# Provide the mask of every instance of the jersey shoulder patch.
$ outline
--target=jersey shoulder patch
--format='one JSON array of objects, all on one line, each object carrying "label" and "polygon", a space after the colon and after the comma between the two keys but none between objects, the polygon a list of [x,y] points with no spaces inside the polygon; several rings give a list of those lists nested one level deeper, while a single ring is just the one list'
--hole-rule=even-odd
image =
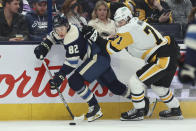
[{"label": "jersey shoulder patch", "polygon": [[64,39],[64,45],[70,44],[71,43],[79,38],[79,29],[74,25],[69,25],[71,26],[70,29],[66,35]]}]

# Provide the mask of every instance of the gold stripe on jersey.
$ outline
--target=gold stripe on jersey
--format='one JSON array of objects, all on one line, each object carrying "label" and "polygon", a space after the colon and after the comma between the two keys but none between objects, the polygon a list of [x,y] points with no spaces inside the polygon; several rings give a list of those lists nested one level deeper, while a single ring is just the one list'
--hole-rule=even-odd
[{"label": "gold stripe on jersey", "polygon": [[132,100],[137,101],[145,99],[144,98],[144,94],[143,94],[139,96],[133,96],[132,94]]},{"label": "gold stripe on jersey", "polygon": [[[126,1],[122,3],[127,7],[132,11],[133,11],[133,7],[130,6],[131,3],[133,6],[136,6],[135,2],[131,0],[124,0]],[[132,13],[133,15],[133,12]]]},{"label": "gold stripe on jersey", "polygon": [[110,8],[110,3],[107,3],[108,8]]},{"label": "gold stripe on jersey", "polygon": [[152,59],[151,58],[150,62],[155,62],[156,60],[157,55],[158,54],[154,55]]},{"label": "gold stripe on jersey", "polygon": [[152,67],[151,67],[138,78],[142,81],[142,82],[146,80],[155,75],[161,71],[167,68],[170,60],[170,57],[161,57],[163,58],[159,58],[156,64],[152,65]]},{"label": "gold stripe on jersey", "polygon": [[93,64],[97,62],[97,55],[94,55],[92,60],[79,72],[82,76],[91,66],[93,66]]},{"label": "gold stripe on jersey", "polygon": [[169,24],[173,23],[172,13],[170,13],[169,18]]},{"label": "gold stripe on jersey", "polygon": [[152,48],[149,49],[145,52],[143,53],[141,58],[144,59],[146,58],[147,54],[149,54],[151,52]]},{"label": "gold stripe on jersey", "polygon": [[163,98],[164,97],[159,98],[163,101],[169,101],[172,97],[173,95],[171,89],[169,93],[169,94]]},{"label": "gold stripe on jersey", "polygon": [[135,7],[136,5],[136,3],[132,0],[125,0],[125,3],[129,3],[128,2],[134,5]]},{"label": "gold stripe on jersey", "polygon": [[136,12],[139,12],[139,17],[138,15],[139,20],[145,20],[146,15],[145,10],[141,9],[137,9],[136,7]]},{"label": "gold stripe on jersey", "polygon": [[163,37],[166,38],[168,42],[168,45],[170,45],[171,41],[170,37],[168,36]]},{"label": "gold stripe on jersey", "polygon": [[110,40],[107,42],[106,49],[109,54],[114,54],[112,53],[118,52],[125,48],[129,45],[133,43],[133,39],[132,35],[128,32],[124,32],[126,33],[117,33],[116,38],[115,36],[114,40]]},{"label": "gold stripe on jersey", "polygon": [[153,48],[149,49],[143,53],[141,58],[145,60],[147,62],[150,57],[162,46],[166,45],[168,43],[163,43],[165,44],[161,44],[157,46],[156,46]]}]

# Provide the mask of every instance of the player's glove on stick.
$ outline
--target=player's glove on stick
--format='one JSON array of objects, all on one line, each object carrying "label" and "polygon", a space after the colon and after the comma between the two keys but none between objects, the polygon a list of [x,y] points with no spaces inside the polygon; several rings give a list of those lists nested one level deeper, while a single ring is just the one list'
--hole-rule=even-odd
[{"label": "player's glove on stick", "polygon": [[37,59],[43,60],[45,56],[46,56],[50,49],[50,47],[46,44],[42,42],[40,45],[35,48],[34,52],[36,56]]},{"label": "player's glove on stick", "polygon": [[57,88],[61,85],[65,78],[62,74],[61,76],[61,73],[57,72],[56,74],[55,72],[55,75],[53,79],[49,80],[50,88],[51,90],[55,90]]},{"label": "player's glove on stick", "polygon": [[93,42],[95,42],[99,36],[99,33],[96,31],[98,30],[96,30],[91,26],[83,26],[82,32],[85,39],[87,39]]}]

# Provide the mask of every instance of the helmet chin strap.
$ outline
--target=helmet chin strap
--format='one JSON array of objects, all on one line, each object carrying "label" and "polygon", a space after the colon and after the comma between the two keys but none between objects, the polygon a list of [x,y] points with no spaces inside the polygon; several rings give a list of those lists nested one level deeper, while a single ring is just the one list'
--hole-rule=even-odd
[{"label": "helmet chin strap", "polygon": [[55,30],[53,34],[54,36],[57,40],[63,40],[65,38],[61,38],[57,32]]},{"label": "helmet chin strap", "polygon": [[67,31],[68,32],[70,30],[71,26],[69,25],[68,24]]}]

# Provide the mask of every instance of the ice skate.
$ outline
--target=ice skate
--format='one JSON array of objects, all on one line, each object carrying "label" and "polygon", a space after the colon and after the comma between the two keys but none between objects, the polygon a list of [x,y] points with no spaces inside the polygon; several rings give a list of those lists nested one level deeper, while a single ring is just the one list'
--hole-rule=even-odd
[{"label": "ice skate", "polygon": [[168,110],[161,111],[159,114],[160,119],[169,120],[182,120],[184,118],[181,111],[180,107],[176,108],[172,108]]},{"label": "ice skate", "polygon": [[103,116],[103,112],[102,114],[101,109],[99,105],[95,105],[90,107],[89,106],[89,110],[87,114],[86,113],[86,117],[89,123],[90,122],[91,122],[102,117]]},{"label": "ice skate", "polygon": [[140,109],[136,109],[134,108],[132,109],[127,112],[122,113],[121,116],[120,120],[123,121],[139,121],[144,119],[145,108],[144,110],[144,108]]}]

